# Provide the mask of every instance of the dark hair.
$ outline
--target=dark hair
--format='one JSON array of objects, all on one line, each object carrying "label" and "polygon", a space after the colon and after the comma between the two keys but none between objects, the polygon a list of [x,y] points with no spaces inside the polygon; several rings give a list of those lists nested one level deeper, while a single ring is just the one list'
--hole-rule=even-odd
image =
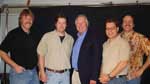
[{"label": "dark hair", "polygon": [[132,17],[132,18],[134,22],[134,16],[131,14],[125,14],[122,18],[126,17],[124,16],[128,16]]},{"label": "dark hair", "polygon": [[134,18],[135,14],[134,13],[129,11],[126,11],[122,14],[121,19],[122,17],[122,21],[125,16],[129,16],[133,18],[134,21],[135,16]]},{"label": "dark hair", "polygon": [[107,23],[111,23],[111,22],[115,24],[117,28],[118,26],[119,28],[119,23],[117,19],[115,18],[108,18],[107,20],[106,18],[105,25]]},{"label": "dark hair", "polygon": [[19,17],[19,25],[21,25],[20,21],[23,16],[28,16],[28,15],[32,17],[34,21],[34,16],[31,10],[29,9],[23,9],[20,14]]},{"label": "dark hair", "polygon": [[59,18],[63,18],[66,19],[67,22],[67,17],[64,16],[66,15],[60,14],[56,16],[54,20],[55,25],[56,24]]}]

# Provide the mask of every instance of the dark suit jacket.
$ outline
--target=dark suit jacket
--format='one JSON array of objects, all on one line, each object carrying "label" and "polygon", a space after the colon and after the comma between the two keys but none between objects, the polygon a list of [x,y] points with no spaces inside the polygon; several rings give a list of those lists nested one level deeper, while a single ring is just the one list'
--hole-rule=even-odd
[{"label": "dark suit jacket", "polygon": [[89,81],[92,80],[93,80],[97,81],[98,79],[101,65],[102,55],[102,45],[100,41],[97,39],[101,39],[96,37],[98,36],[95,36],[94,31],[92,34],[92,32],[89,28],[87,32],[87,33],[84,39],[80,49],[78,61],[78,69],[80,78],[81,84],[89,84]]}]

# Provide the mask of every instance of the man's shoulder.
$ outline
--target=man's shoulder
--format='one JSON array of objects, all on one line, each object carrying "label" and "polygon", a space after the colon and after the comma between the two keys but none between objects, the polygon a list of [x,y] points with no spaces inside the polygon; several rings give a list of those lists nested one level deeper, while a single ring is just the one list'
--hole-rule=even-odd
[{"label": "man's shoulder", "polygon": [[73,38],[70,34],[66,32],[66,36],[71,39],[73,39]]},{"label": "man's shoulder", "polygon": [[[145,41],[149,39],[144,35],[140,33],[136,32],[135,32],[133,36],[134,40],[136,41]],[[141,42],[139,42],[139,43],[140,43]]]},{"label": "man's shoulder", "polygon": [[8,35],[12,34],[10,35],[17,34],[20,30],[20,28],[18,27],[16,28],[15,28],[9,31],[8,34]]},{"label": "man's shoulder", "polygon": [[144,35],[138,32],[134,32],[134,36],[139,37],[146,37]]},{"label": "man's shoulder", "polygon": [[[145,38],[145,35],[142,34],[138,32],[134,31],[131,33],[129,34],[131,35],[127,35],[130,37],[140,39]],[[120,35],[122,37],[126,34],[123,32],[121,32]]]},{"label": "man's shoulder", "polygon": [[46,33],[42,36],[47,37],[52,36],[56,33],[53,31],[51,31]]},{"label": "man's shoulder", "polygon": [[102,45],[104,48],[107,44],[107,41],[105,41]]}]

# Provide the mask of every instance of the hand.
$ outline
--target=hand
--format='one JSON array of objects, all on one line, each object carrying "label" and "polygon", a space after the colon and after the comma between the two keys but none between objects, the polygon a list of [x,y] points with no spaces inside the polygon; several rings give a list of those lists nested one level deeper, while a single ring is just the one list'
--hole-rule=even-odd
[{"label": "hand", "polygon": [[140,77],[143,73],[144,71],[141,69],[137,69],[139,70],[136,70],[132,72],[130,72],[128,78],[129,80],[134,79]]},{"label": "hand", "polygon": [[140,77],[143,73],[145,71],[142,69],[140,69],[136,71],[135,74],[136,78]]},{"label": "hand", "polygon": [[129,80],[137,78],[136,77],[135,72],[137,71],[134,71],[130,72],[127,76],[128,81]]},{"label": "hand", "polygon": [[94,80],[90,80],[90,84],[96,84],[96,81]]},{"label": "hand", "polygon": [[43,73],[39,71],[39,78],[42,82],[46,83],[44,82],[47,82],[48,79],[46,73],[44,71]]},{"label": "hand", "polygon": [[102,74],[99,79],[102,84],[107,84],[110,80],[107,74]]},{"label": "hand", "polygon": [[25,68],[21,66],[17,65],[14,67],[15,72],[17,73],[21,73],[26,70],[25,69]]}]

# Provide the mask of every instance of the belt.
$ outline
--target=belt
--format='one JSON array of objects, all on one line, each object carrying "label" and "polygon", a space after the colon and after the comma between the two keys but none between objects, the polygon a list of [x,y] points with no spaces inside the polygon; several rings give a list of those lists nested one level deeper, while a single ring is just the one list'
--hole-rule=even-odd
[{"label": "belt", "polygon": [[46,68],[48,71],[56,73],[63,73],[67,71],[68,71],[68,69],[60,70],[56,70],[48,68]]},{"label": "belt", "polygon": [[113,78],[116,78],[126,77],[128,75],[118,75]]},{"label": "belt", "polygon": [[78,70],[74,69],[74,71],[78,72]]},{"label": "belt", "polygon": [[127,75],[116,75],[118,76],[110,77],[109,76],[110,80],[117,78],[127,77],[125,76]]}]

